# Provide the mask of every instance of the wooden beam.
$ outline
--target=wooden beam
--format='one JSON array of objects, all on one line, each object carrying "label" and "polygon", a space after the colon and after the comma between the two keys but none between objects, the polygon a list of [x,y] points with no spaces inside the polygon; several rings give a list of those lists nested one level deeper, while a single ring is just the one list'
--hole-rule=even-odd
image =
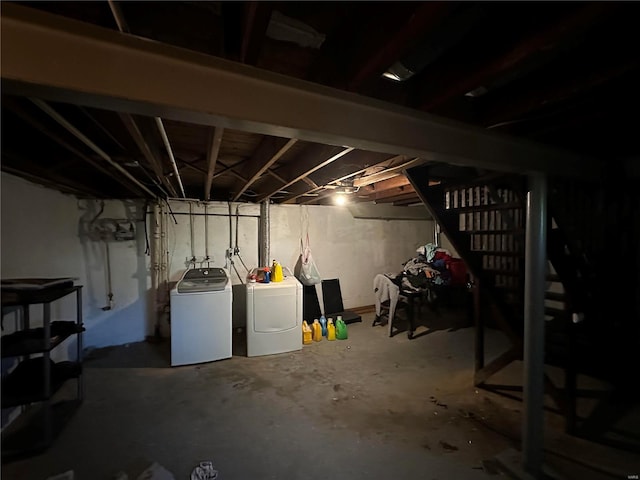
[{"label": "wooden beam", "polygon": [[220,127],[216,127],[210,134],[209,146],[207,152],[207,162],[208,166],[205,184],[204,197],[206,202],[210,200],[211,188],[216,165],[218,158],[221,143],[223,138],[224,128]]},{"label": "wooden beam", "polygon": [[407,168],[418,165],[425,162],[422,158],[414,158],[399,165],[371,175],[354,180],[354,186],[360,187],[396,177],[402,174],[402,171]]},{"label": "wooden beam", "polygon": [[416,201],[420,201],[418,194],[414,191],[409,192],[401,193],[389,196],[383,196],[379,199],[371,199],[378,203],[392,203],[397,201],[401,201],[409,199],[416,199]]},{"label": "wooden beam", "polygon": [[232,201],[237,201],[242,195],[254,182],[286,153],[297,141],[296,139],[288,139],[273,137],[265,137],[260,144],[252,156],[247,162],[243,162],[242,167],[247,180],[239,189]]},{"label": "wooden beam", "polygon": [[606,12],[612,8],[604,3],[590,3],[564,16],[544,30],[539,30],[527,37],[523,38],[517,43],[511,44],[507,51],[481,65],[458,62],[454,67],[439,74],[427,70],[415,80],[416,83],[431,76],[430,84],[444,86],[444,88],[434,88],[424,92],[420,105],[420,109],[428,111],[444,103],[454,97],[463,95],[468,92],[493,80],[506,72],[515,70],[536,54],[558,48],[564,39],[576,34],[577,30],[586,28],[601,17]]},{"label": "wooden beam", "polygon": [[419,4],[416,10],[400,24],[393,28],[389,28],[382,31],[378,30],[373,36],[376,40],[375,45],[369,44],[374,47],[369,51],[360,53],[362,60],[356,59],[356,64],[347,82],[348,89],[355,92],[370,78],[379,76],[396,61],[400,59],[409,48],[413,46],[438,24],[450,11],[452,7],[446,2],[425,2]]},{"label": "wooden beam", "polygon": [[126,179],[121,180],[115,177],[114,173],[108,169],[99,162],[86,155],[56,134],[55,134],[46,126],[30,114],[13,99],[7,97],[3,99],[3,106],[9,109],[20,118],[31,125],[43,134],[73,154],[78,158],[84,161],[106,175],[125,185],[128,190],[135,195],[139,195],[141,192],[136,185]]},{"label": "wooden beam", "polygon": [[2,162],[2,170],[15,175],[21,176],[46,186],[59,190],[63,190],[67,193],[74,194],[82,194],[88,196],[104,196],[104,192],[99,192],[85,183],[79,183],[64,176],[53,174],[47,169],[43,168],[24,156],[3,149],[2,156],[6,158],[13,158],[16,163],[20,165],[20,168],[11,165],[6,160]]},{"label": "wooden beam", "polygon": [[273,3],[261,1],[249,1],[244,3],[244,12],[242,26],[242,39],[240,59],[244,64],[256,65],[259,58],[262,45],[266,35],[266,31],[270,20],[273,9]]},{"label": "wooden beam", "polygon": [[483,122],[489,128],[501,127],[500,123],[510,120],[519,118],[524,115],[578,96],[592,89],[621,76],[637,68],[639,64],[638,59],[632,59],[606,69],[602,71],[581,71],[574,69],[575,74],[568,79],[558,82],[558,78],[563,78],[558,71],[554,73],[553,78],[545,83],[539,81],[526,90],[513,88],[496,98],[492,98],[490,109],[485,115]]},{"label": "wooden beam", "polygon": [[378,192],[379,191],[373,191],[375,192],[368,197],[377,202],[386,200],[387,201],[395,201],[396,197],[405,196],[410,193],[414,193],[416,192],[411,184],[403,185],[403,186],[393,188]]},{"label": "wooden beam", "polygon": [[173,197],[177,197],[177,193],[175,189],[164,174],[162,168],[161,160],[158,159],[152,152],[132,115],[124,113],[119,113],[120,118],[136,144],[147,161],[158,179],[169,191]]},{"label": "wooden beam", "polygon": [[[466,125],[361,96],[347,93],[180,48],[122,34],[118,32],[11,3],[5,3],[0,18],[3,92],[150,116],[154,116],[192,123],[240,129],[251,132],[335,145],[348,145],[359,149],[392,154],[400,154],[453,164],[515,172],[534,171],[573,177],[600,178],[605,165],[600,160]],[[189,88],[176,89],[176,85],[188,85]]]},{"label": "wooden beam", "polygon": [[[401,188],[410,185],[410,181],[401,173],[401,174],[393,178],[381,181],[371,184],[372,191],[376,194],[383,192],[388,190]],[[413,187],[410,188],[413,190]]]},{"label": "wooden beam", "polygon": [[[395,156],[373,165],[365,165],[360,169],[345,175],[343,175],[328,182],[326,182],[326,185],[335,185],[355,176],[363,174],[371,168],[389,168],[389,165],[393,165],[399,158],[405,158],[400,156]],[[313,193],[322,190],[322,185],[318,186],[311,186],[307,189],[299,183],[295,186],[291,195],[281,202],[286,204],[295,203],[297,199],[310,193]]]},{"label": "wooden beam", "polygon": [[354,150],[352,147],[337,147],[326,145],[316,145],[308,146],[295,161],[290,162],[284,166],[281,173],[286,182],[285,184],[279,184],[272,183],[265,188],[266,193],[264,193],[260,196],[258,201],[263,201],[269,198],[278,192],[301,180],[312,173],[335,161]]}]

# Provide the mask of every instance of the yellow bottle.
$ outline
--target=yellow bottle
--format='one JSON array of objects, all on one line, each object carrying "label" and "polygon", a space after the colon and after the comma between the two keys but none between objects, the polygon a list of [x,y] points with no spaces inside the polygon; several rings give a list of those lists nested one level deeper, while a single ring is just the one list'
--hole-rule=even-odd
[{"label": "yellow bottle", "polygon": [[312,330],[311,328],[305,320],[302,325],[303,341],[303,345],[308,345],[312,343]]},{"label": "yellow bottle", "polygon": [[328,318],[327,333],[327,340],[332,341],[332,340],[336,340],[336,331],[334,323],[332,318]]},{"label": "yellow bottle", "polygon": [[311,327],[313,331],[313,341],[321,341],[322,339],[322,331],[321,326],[318,320],[319,319],[315,319]]},{"label": "yellow bottle", "polygon": [[273,264],[271,270],[271,281],[276,282],[280,282],[284,280],[283,272],[282,267],[276,260],[273,260]]}]

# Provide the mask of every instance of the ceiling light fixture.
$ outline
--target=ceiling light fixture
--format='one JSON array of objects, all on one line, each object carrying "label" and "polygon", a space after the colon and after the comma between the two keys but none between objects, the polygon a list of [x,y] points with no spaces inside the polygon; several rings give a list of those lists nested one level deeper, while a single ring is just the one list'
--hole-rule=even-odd
[{"label": "ceiling light fixture", "polygon": [[405,81],[412,77],[416,73],[399,62],[397,62],[390,66],[387,71],[382,74],[382,76],[391,80],[400,82]]},{"label": "ceiling light fixture", "polygon": [[339,206],[342,206],[346,204],[347,202],[347,198],[345,194],[339,193],[334,196],[334,203]]}]

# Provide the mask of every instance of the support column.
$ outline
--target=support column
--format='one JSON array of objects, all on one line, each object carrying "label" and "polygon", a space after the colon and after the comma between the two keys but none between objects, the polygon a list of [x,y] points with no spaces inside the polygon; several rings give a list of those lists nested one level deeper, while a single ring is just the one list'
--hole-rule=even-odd
[{"label": "support column", "polygon": [[270,201],[267,199],[260,204],[260,224],[259,233],[260,237],[259,246],[259,267],[262,267],[270,265],[269,261],[270,257]]},{"label": "support column", "polygon": [[526,276],[525,283],[524,316],[524,412],[522,438],[523,469],[535,479],[542,478],[544,430],[544,309],[547,221],[547,183],[544,174],[534,173],[529,176],[529,185],[527,199],[527,213],[525,267]]}]

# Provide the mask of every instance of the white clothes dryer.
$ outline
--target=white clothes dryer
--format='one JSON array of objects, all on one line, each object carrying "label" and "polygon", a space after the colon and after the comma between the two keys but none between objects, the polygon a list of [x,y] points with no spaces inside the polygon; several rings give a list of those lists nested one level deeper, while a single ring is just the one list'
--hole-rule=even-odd
[{"label": "white clothes dryer", "polygon": [[294,276],[286,276],[282,282],[258,283],[246,283],[247,295],[247,353],[248,357],[274,354],[300,350],[302,346],[302,285]]}]

